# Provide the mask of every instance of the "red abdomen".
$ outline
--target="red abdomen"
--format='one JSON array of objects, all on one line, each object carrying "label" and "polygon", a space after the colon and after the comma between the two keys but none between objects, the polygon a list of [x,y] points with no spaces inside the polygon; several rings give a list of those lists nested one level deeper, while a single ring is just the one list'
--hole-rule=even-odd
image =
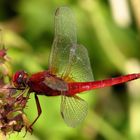
[{"label": "red abdomen", "polygon": [[140,78],[140,73],[136,74],[130,74],[126,75],[113,78],[102,80],[97,81],[85,82],[75,82],[67,84],[69,85],[69,90],[67,94],[70,96],[73,96],[74,94],[86,91],[95,89],[100,88],[111,86],[118,84],[119,84],[133,80]]}]

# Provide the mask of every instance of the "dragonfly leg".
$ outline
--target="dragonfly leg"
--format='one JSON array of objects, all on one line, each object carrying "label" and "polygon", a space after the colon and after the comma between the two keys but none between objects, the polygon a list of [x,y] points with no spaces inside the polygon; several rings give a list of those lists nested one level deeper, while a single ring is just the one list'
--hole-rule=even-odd
[{"label": "dragonfly leg", "polygon": [[38,97],[35,93],[35,99],[38,113],[38,116],[36,118],[29,127],[30,130],[34,124],[38,119],[40,116],[42,112],[42,111],[39,101]]}]

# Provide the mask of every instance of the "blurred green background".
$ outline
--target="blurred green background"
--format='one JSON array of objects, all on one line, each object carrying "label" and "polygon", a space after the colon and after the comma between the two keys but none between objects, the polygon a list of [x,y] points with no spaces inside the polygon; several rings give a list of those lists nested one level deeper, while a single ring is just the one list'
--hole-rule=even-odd
[{"label": "blurred green background", "polygon": [[[67,6],[72,9],[75,15],[77,23],[77,30],[78,42],[86,46],[89,52],[89,56],[95,79],[97,80],[120,75],[130,73],[140,72],[140,61],[139,63],[140,56],[139,52],[140,48],[140,1],[138,0],[60,0],[62,1],[54,0],[51,1],[47,0],[0,0],[0,27],[3,28],[3,40],[5,45],[8,50],[8,54],[11,59],[12,72],[14,73],[16,70],[23,69],[30,73],[32,73],[49,68],[48,67],[48,59],[54,35],[54,13],[57,7],[62,6]],[[107,88],[95,90],[93,94],[83,94],[79,96],[89,103],[89,112],[84,122],[76,128],[70,128],[66,126],[61,117],[59,109],[60,105],[60,97],[47,97],[41,96],[39,97],[43,112],[41,116],[33,127],[34,131],[32,135],[28,134],[24,137],[24,130],[20,134],[15,133],[7,137],[10,140],[19,140],[23,139],[28,140],[88,140],[140,140],[140,89],[139,80],[137,80],[129,83]],[[33,121],[37,114],[36,107],[33,94],[31,95],[26,112],[27,115],[31,122]]]}]

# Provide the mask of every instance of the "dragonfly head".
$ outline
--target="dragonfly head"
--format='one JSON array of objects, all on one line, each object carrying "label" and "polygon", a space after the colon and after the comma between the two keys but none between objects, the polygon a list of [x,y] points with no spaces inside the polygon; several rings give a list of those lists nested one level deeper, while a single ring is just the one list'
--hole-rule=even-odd
[{"label": "dragonfly head", "polygon": [[27,85],[27,84],[29,77],[27,73],[25,71],[21,70],[22,71],[17,71],[13,76],[12,81],[14,86],[18,89],[23,89],[28,86]]}]

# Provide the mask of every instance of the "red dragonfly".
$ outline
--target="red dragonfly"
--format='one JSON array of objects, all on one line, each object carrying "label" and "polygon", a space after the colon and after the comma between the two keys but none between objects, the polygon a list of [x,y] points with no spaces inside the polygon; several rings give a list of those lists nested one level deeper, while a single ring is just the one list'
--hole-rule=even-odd
[{"label": "red dragonfly", "polygon": [[31,125],[32,126],[36,121],[39,117],[42,111],[39,102],[37,95],[56,96],[61,95],[61,104],[60,109],[62,117],[67,125],[71,127],[75,127],[82,122],[85,118],[87,114],[88,106],[86,101],[85,101],[76,95],[82,92],[105,87],[111,86],[129,81],[140,78],[140,74],[130,74],[114,78],[106,79],[107,80],[94,81],[92,72],[88,55],[87,49],[82,45],[77,44],[76,28],[74,15],[70,9],[66,7],[61,7],[56,10],[55,15],[55,35],[50,56],[49,61],[49,69],[44,71],[33,74],[30,77],[25,71],[18,71],[14,74],[12,79],[14,86],[18,89],[24,89],[29,88],[29,94],[34,92],[38,111],[38,116]]}]

